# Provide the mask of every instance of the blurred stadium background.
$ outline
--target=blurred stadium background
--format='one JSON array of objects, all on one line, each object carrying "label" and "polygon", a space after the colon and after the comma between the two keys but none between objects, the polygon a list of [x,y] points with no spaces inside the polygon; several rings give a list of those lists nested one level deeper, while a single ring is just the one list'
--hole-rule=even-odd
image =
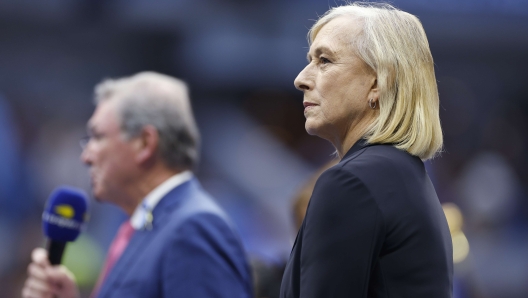
[{"label": "blurred stadium background", "polygon": [[[330,160],[333,150],[331,144],[305,133],[301,92],[294,90],[293,79],[306,63],[306,32],[315,19],[329,8],[344,2],[313,0],[268,1],[236,0],[166,0],[152,1],[130,0],[0,1],[0,297],[19,297],[32,247],[44,244],[39,219],[45,202],[53,188],[63,183],[89,190],[88,174],[79,160],[81,150],[77,142],[85,135],[85,123],[93,111],[92,96],[93,86],[105,78],[126,76],[142,70],[153,70],[185,79],[190,85],[194,108],[203,137],[202,160],[197,175],[237,224],[259,280],[259,297],[274,297],[280,278],[281,267],[287,258],[295,235],[292,206],[296,194],[317,169]],[[393,0],[394,5],[419,17],[427,32],[435,63],[441,102],[441,115],[445,137],[445,152],[427,165],[439,196],[451,220],[455,252],[455,298],[528,297],[528,75],[528,0]],[[85,296],[94,283],[107,248],[119,224],[125,217],[117,208],[92,202],[91,220],[85,233],[68,251],[65,262],[76,274]]]}]

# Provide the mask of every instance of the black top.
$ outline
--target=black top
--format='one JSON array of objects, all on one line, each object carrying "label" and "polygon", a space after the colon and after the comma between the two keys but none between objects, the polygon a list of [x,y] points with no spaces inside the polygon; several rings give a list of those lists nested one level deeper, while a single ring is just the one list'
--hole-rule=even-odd
[{"label": "black top", "polygon": [[316,183],[304,221],[299,231],[284,274],[281,287],[281,298],[299,297],[330,298],[338,297],[443,298],[452,297],[453,258],[451,237],[446,219],[433,186],[420,159],[390,145],[365,145],[362,140],[352,147],[338,164],[323,173]]}]

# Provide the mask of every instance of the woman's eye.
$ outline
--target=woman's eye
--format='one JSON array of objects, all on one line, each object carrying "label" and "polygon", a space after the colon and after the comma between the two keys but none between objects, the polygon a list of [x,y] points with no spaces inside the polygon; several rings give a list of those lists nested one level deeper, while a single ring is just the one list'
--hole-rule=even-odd
[{"label": "woman's eye", "polygon": [[331,62],[330,60],[324,57],[320,57],[320,62],[323,64],[327,64]]}]

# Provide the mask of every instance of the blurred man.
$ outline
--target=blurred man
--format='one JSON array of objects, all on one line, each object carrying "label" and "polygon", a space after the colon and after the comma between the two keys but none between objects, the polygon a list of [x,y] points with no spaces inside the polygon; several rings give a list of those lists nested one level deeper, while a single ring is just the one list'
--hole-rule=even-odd
[{"label": "blurred man", "polygon": [[[201,187],[191,171],[198,161],[199,134],[192,113],[186,86],[181,81],[161,74],[146,72],[126,78],[106,81],[96,87],[95,97],[97,108],[88,123],[89,136],[81,156],[82,161],[89,166],[94,196],[98,201],[111,203],[120,207],[131,217],[120,228],[110,248],[104,268],[91,297],[251,297],[252,289],[249,268],[239,239],[228,218]],[[29,276],[23,290],[23,297],[57,297],[61,298],[80,297],[72,274],[63,266],[50,266],[44,249],[35,249],[32,256],[33,260],[28,269]]]}]

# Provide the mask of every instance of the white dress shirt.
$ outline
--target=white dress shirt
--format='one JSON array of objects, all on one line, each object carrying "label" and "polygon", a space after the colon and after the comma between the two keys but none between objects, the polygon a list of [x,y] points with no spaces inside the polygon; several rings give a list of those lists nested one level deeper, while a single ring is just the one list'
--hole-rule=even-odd
[{"label": "white dress shirt", "polygon": [[142,203],[138,205],[130,219],[130,223],[135,230],[148,229],[152,228],[151,224],[153,219],[152,215],[152,211],[161,199],[169,192],[173,189],[187,181],[191,179],[193,175],[191,171],[184,171],[173,176],[169,178],[162,183],[154,189],[143,199]]}]

